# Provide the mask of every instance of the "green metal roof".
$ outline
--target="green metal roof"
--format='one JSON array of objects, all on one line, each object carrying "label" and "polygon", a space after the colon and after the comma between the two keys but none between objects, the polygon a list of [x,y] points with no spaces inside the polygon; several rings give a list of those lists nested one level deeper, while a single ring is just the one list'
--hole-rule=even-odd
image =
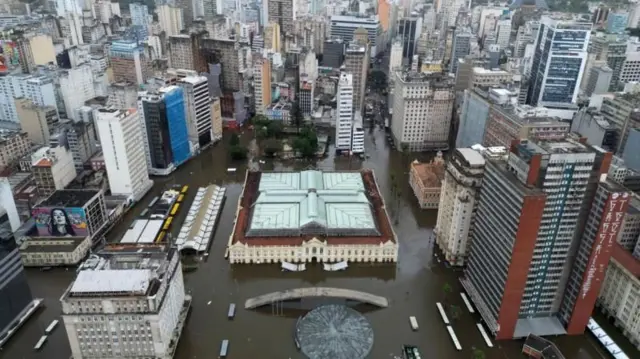
[{"label": "green metal roof", "polygon": [[292,236],[304,234],[347,235],[379,235],[369,201],[365,193],[365,187],[359,172],[336,172],[324,173],[320,171],[310,170],[297,173],[267,172],[262,174],[259,186],[259,195],[253,207],[253,213],[247,236]]}]

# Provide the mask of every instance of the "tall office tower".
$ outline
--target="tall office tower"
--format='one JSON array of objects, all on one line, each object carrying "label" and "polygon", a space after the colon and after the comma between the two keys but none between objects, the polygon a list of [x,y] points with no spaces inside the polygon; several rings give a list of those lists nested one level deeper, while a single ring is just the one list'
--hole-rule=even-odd
[{"label": "tall office tower", "polygon": [[417,41],[421,34],[422,18],[417,16],[413,17],[408,17],[399,20],[398,31],[398,35],[401,39],[403,47],[403,64],[408,65],[411,61],[415,53]]},{"label": "tall office tower", "polygon": [[380,24],[384,33],[390,30],[391,20],[391,7],[393,6],[392,1],[388,0],[377,0],[377,13]]},{"label": "tall office tower", "polygon": [[455,93],[453,81],[441,73],[421,73],[396,71],[394,75],[394,96],[393,109],[394,119],[391,126],[393,138],[397,147],[403,151],[419,151],[448,149],[448,143]]},{"label": "tall office tower", "polygon": [[575,104],[580,89],[579,87],[586,64],[588,48],[592,24],[586,21],[566,20],[549,16],[542,16],[540,28],[534,47],[535,50],[531,72],[531,81],[527,103],[534,106],[555,107],[565,107]]},{"label": "tall office tower", "polygon": [[223,10],[222,6],[223,2],[222,0],[202,0],[203,4],[203,8],[204,16],[205,19],[209,19],[213,18],[217,15],[221,15],[223,14]]},{"label": "tall office tower", "polygon": [[0,76],[0,88],[3,88],[0,92],[0,120],[4,121],[20,123],[15,105],[15,98],[19,98],[23,97],[28,99],[38,106],[52,106],[57,108],[57,104],[53,82],[51,78],[44,76],[22,75],[9,75],[5,76]]},{"label": "tall office tower", "polygon": [[614,34],[624,33],[627,27],[628,23],[629,14],[626,12],[609,12],[607,18],[606,29],[607,33]]},{"label": "tall office tower", "polygon": [[177,69],[193,70],[200,72],[206,72],[206,63],[200,53],[200,47],[203,33],[191,33],[189,34],[182,34],[170,36],[168,39],[170,56],[169,61],[171,67]]},{"label": "tall office tower", "polygon": [[330,35],[332,39],[340,39],[348,43],[355,39],[354,36],[355,31],[359,29],[365,29],[368,36],[370,56],[374,56],[385,49],[386,45],[382,31],[382,27],[379,20],[377,18],[373,17],[334,15],[331,19]]},{"label": "tall office tower", "polygon": [[589,55],[589,62],[594,64],[597,62],[605,62],[612,70],[612,76],[609,91],[614,92],[620,90],[622,86],[621,81],[621,76],[622,70],[626,62],[628,52],[637,52],[639,47],[636,41],[628,40],[621,36],[604,36],[600,37],[596,37],[591,40]]},{"label": "tall office tower", "polygon": [[591,68],[588,83],[586,84],[585,93],[588,97],[594,94],[602,94],[608,92],[611,81],[613,70],[609,67],[605,65],[600,66],[596,66]]},{"label": "tall office tower", "polygon": [[524,57],[525,53],[526,45],[531,44],[536,40],[540,24],[539,21],[532,20],[525,22],[524,26],[520,26],[517,31],[514,47],[515,56],[520,58]]},{"label": "tall office tower", "polygon": [[338,84],[337,95],[336,128],[335,142],[336,152],[340,153],[344,153],[351,150],[353,118],[353,103],[354,95],[353,76],[349,73],[341,73]]},{"label": "tall office tower", "polygon": [[352,42],[347,46],[344,64],[345,66],[345,72],[352,74],[353,78],[354,97],[353,98],[353,111],[362,111],[364,103],[368,66],[369,68],[369,49],[368,45],[355,42]]},{"label": "tall office tower", "polygon": [[96,139],[96,133],[94,121],[92,120],[85,122],[79,121],[65,125],[67,141],[75,163],[76,171],[79,175],[84,169],[84,167],[92,156],[98,152],[99,139]]},{"label": "tall office tower", "polygon": [[[462,282],[488,327],[498,339],[523,338],[533,331],[538,335],[559,335],[567,332],[559,317],[561,306],[577,247],[581,240],[586,218],[601,175],[607,173],[612,154],[597,147],[588,147],[574,140],[541,141],[536,143],[526,140],[516,141],[512,145],[507,159],[486,159],[485,174],[480,194],[467,266]],[[505,253],[496,258],[495,253]]]},{"label": "tall office tower", "polygon": [[266,109],[271,103],[272,98],[271,87],[271,62],[267,56],[260,55],[255,59],[254,76],[255,106],[255,110],[257,114],[264,114]]},{"label": "tall office tower", "polygon": [[147,141],[149,145],[149,173],[153,175],[168,175],[180,165],[190,158],[191,154],[186,118],[183,92],[182,88],[175,86],[167,86],[155,91],[141,93],[139,97],[139,106],[142,110],[146,131]]},{"label": "tall office tower", "polygon": [[73,358],[121,358],[125,357],[146,358],[169,358],[173,357],[178,339],[182,330],[190,304],[190,297],[185,292],[179,252],[174,250],[164,251],[155,246],[147,248],[128,247],[102,251],[93,255],[80,266],[75,279],[61,297],[62,315]]},{"label": "tall office tower", "polygon": [[276,22],[283,34],[293,34],[294,28],[293,22],[296,15],[296,1],[292,0],[265,0],[262,6],[266,6],[267,22]]},{"label": "tall office tower", "polygon": [[131,17],[132,26],[137,35],[139,35],[138,40],[142,41],[146,39],[148,36],[149,27],[150,23],[150,16],[147,5],[140,3],[129,3],[129,9]]},{"label": "tall office tower", "polygon": [[8,341],[10,335],[15,333],[16,322],[24,319],[33,313],[33,312],[42,301],[34,301],[25,275],[19,251],[14,237],[10,218],[7,212],[4,208],[0,207],[0,272],[3,274],[0,278],[0,346]]},{"label": "tall office tower", "polygon": [[402,69],[403,55],[403,44],[400,39],[396,39],[393,43],[391,47],[389,62],[389,74],[393,74],[395,70],[396,71]]},{"label": "tall office tower", "polygon": [[471,42],[473,38],[473,35],[467,27],[462,29],[456,29],[453,35],[453,40],[451,48],[450,64],[449,65],[450,69],[450,73],[456,74],[457,72],[459,60],[470,54],[471,50]]},{"label": "tall office tower", "polygon": [[175,0],[176,6],[183,10],[183,20],[185,28],[189,28],[192,24],[194,20],[195,15],[194,6],[195,1],[191,0]]},{"label": "tall office tower", "polygon": [[78,0],[55,0],[54,5],[55,10],[58,17],[65,17],[69,13],[80,15],[82,15],[82,2]]},{"label": "tall office tower", "polygon": [[265,26],[264,33],[264,47],[265,49],[275,53],[279,53],[282,49],[282,45],[281,43],[282,39],[281,34],[281,29],[280,25],[276,22],[270,22]]},{"label": "tall office tower", "polygon": [[156,12],[158,16],[158,19],[160,27],[165,33],[167,37],[180,34],[180,33],[184,28],[183,9],[169,5],[165,4],[156,8]]},{"label": "tall office tower", "polygon": [[145,53],[144,47],[140,46],[136,41],[130,40],[113,41],[110,48],[109,57],[113,74],[113,78],[115,82],[132,82],[138,85],[143,85],[152,73],[151,64]]},{"label": "tall office tower", "polygon": [[48,144],[51,131],[59,122],[58,114],[55,107],[51,106],[39,106],[35,104],[30,100],[25,98],[19,98],[15,100],[15,105],[18,119],[20,120],[20,125],[23,131],[27,132],[29,138],[34,144],[43,145],[47,145]]},{"label": "tall office tower", "polygon": [[567,334],[583,334],[591,315],[603,281],[605,276],[605,269],[609,264],[613,245],[617,245],[616,240],[621,229],[633,193],[613,181],[604,181],[599,183],[587,220],[584,232],[580,236],[580,243],[570,273],[560,308],[560,318],[567,327]]},{"label": "tall office tower", "polygon": [[98,109],[96,123],[108,177],[111,194],[125,196],[134,202],[138,201],[153,187],[153,182],[149,178],[145,158],[144,141],[148,141],[139,124],[140,115],[136,110]]},{"label": "tall office tower", "polygon": [[510,41],[512,26],[512,19],[508,16],[501,16],[499,20],[497,21],[496,26],[496,44],[500,46],[501,49],[507,49],[510,45]]},{"label": "tall office tower", "polygon": [[472,234],[475,213],[477,208],[477,201],[483,178],[485,162],[484,158],[478,151],[468,148],[457,148],[453,154],[452,158],[447,162],[444,182],[441,189],[437,220],[435,228],[436,242],[443,253],[448,263],[455,266],[464,266],[469,246],[469,239]]},{"label": "tall office tower", "polygon": [[186,121],[190,140],[194,148],[199,149],[203,149],[211,144],[212,138],[211,107],[211,97],[209,91],[208,81],[207,77],[201,76],[188,76],[179,80],[176,85],[181,87],[183,90],[185,106],[187,113]]},{"label": "tall office tower", "polygon": [[85,102],[96,97],[96,93],[94,85],[93,71],[90,64],[85,63],[77,67],[66,70],[59,71],[59,88],[65,104],[65,111],[69,119],[75,120],[75,114],[77,109],[84,106]]},{"label": "tall office tower", "polygon": [[343,65],[344,61],[345,53],[345,49],[346,43],[341,39],[330,39],[324,42],[324,51],[321,63],[322,66],[338,69]]}]

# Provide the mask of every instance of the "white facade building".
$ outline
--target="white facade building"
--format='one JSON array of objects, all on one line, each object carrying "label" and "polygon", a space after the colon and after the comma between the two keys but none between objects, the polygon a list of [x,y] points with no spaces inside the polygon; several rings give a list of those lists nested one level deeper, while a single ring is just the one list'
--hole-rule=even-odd
[{"label": "white facade building", "polygon": [[4,76],[0,77],[0,121],[19,122],[15,105],[15,98],[22,97],[29,99],[39,106],[54,106],[57,110],[57,104],[55,96],[53,81],[49,78],[44,76],[16,75],[14,76]]},{"label": "white facade building", "polygon": [[609,263],[599,296],[597,303],[606,315],[614,318],[614,323],[631,342],[640,350],[640,261],[620,247],[613,249],[613,253]]},{"label": "white facade building", "polygon": [[391,126],[392,134],[397,147],[402,150],[417,151],[448,149],[448,142],[455,95],[453,83],[448,77],[438,73],[422,73],[397,71],[393,74],[395,78],[394,83],[393,120]]},{"label": "white facade building", "polygon": [[71,13],[81,15],[82,13],[82,7],[83,1],[79,0],[55,0],[54,4],[57,16],[62,17],[66,17],[68,13]]},{"label": "white facade building", "polygon": [[435,232],[436,236],[436,242],[445,255],[445,259],[452,265],[462,266],[466,257],[477,203],[477,198],[481,185],[484,172],[485,160],[479,152],[469,148],[457,148],[446,166],[445,177],[442,185]]},{"label": "white facade building", "polygon": [[134,110],[101,109],[97,111],[96,127],[97,127],[112,195],[121,195],[129,197],[132,201],[138,201],[150,190],[153,184],[148,175],[144,145],[146,141],[146,134],[142,132],[140,114]]},{"label": "white facade building", "polygon": [[389,74],[393,74],[395,70],[396,71],[401,69],[403,57],[403,45],[401,41],[397,40],[392,44],[391,48],[389,64]]},{"label": "white facade building", "polygon": [[511,18],[502,18],[497,21],[496,28],[496,40],[497,38],[496,44],[500,46],[501,49],[506,49],[510,44],[512,22]]},{"label": "white facade building", "polygon": [[73,359],[96,358],[147,358],[168,359],[172,358],[190,305],[190,296],[186,295],[179,255],[177,251],[161,252],[145,252],[141,250],[136,252],[93,255],[82,264],[74,281],[61,297],[62,315]]},{"label": "white facade building", "polygon": [[183,14],[183,10],[180,8],[165,4],[157,7],[156,10],[160,27],[166,33],[167,37],[180,34],[180,30],[184,29]]},{"label": "white facade building", "polygon": [[352,74],[346,73],[341,73],[338,85],[337,98],[336,125],[335,146],[337,151],[351,151],[352,130],[353,122],[353,111],[352,113],[354,91],[353,86],[353,78]]},{"label": "white facade building", "polygon": [[11,229],[14,233],[20,227],[21,223],[20,218],[15,202],[11,187],[9,182],[8,177],[0,177],[0,213],[4,210],[7,214],[11,227]]},{"label": "white facade building", "polygon": [[209,94],[208,81],[206,77],[202,76],[188,76],[178,81],[177,85],[183,88],[183,92],[185,101],[184,103],[186,114],[187,127],[191,144],[191,153],[210,143],[212,136],[211,107],[211,99]]},{"label": "white facade building", "polygon": [[364,140],[365,136],[363,123],[362,116],[358,110],[354,114],[354,119],[352,127],[352,131],[351,152],[353,154],[364,154],[365,150]]},{"label": "white facade building", "polygon": [[86,63],[77,67],[60,72],[59,78],[60,86],[60,91],[64,100],[67,117],[75,120],[75,110],[85,105],[85,101],[95,98],[96,94],[94,85],[92,68],[90,64]]}]

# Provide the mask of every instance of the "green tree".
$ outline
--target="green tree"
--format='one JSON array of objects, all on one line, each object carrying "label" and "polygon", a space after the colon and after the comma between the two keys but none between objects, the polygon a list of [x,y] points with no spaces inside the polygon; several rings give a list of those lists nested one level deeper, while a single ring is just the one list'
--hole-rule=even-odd
[{"label": "green tree", "polygon": [[297,100],[293,102],[290,110],[290,116],[292,124],[296,127],[298,134],[300,131],[300,129],[303,123],[303,115],[299,106],[299,104]]},{"label": "green tree", "polygon": [[282,122],[278,121],[270,121],[266,127],[267,129],[268,138],[279,137],[283,131],[283,126]]},{"label": "green tree", "polygon": [[472,347],[472,358],[475,359],[485,359],[486,357],[485,352],[475,347]]},{"label": "green tree", "polygon": [[268,138],[263,144],[264,152],[266,156],[273,157],[279,152],[282,150],[282,143],[280,140],[273,138]]},{"label": "green tree", "polygon": [[445,283],[442,288],[445,298],[445,302],[447,301],[450,294],[452,293],[453,289],[449,283]]},{"label": "green tree", "polygon": [[230,157],[234,160],[242,160],[247,158],[247,154],[248,152],[247,148],[243,147],[238,144],[237,145],[231,146],[229,150]]},{"label": "green tree", "polygon": [[230,146],[235,146],[239,145],[240,141],[239,135],[236,133],[232,133],[230,140]]},{"label": "green tree", "polygon": [[268,126],[268,125],[271,121],[269,118],[264,115],[260,114],[256,114],[251,120],[251,124],[252,123],[254,127],[257,126]]},{"label": "green tree", "polygon": [[379,91],[387,89],[388,85],[387,75],[383,71],[379,70],[375,70],[370,72],[367,80],[369,84],[369,86],[372,90]]}]

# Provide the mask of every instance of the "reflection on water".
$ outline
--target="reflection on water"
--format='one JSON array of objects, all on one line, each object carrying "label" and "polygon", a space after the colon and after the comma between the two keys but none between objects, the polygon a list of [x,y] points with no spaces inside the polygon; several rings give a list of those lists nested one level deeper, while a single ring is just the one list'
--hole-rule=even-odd
[{"label": "reflection on water", "polygon": [[[330,151],[328,157],[315,161],[289,161],[285,163],[270,161],[259,165],[266,170],[300,170],[309,168],[351,170],[374,168],[381,192],[393,216],[399,219],[394,228],[399,238],[399,263],[395,265],[350,264],[346,271],[325,272],[319,264],[308,265],[305,272],[284,272],[276,265],[230,265],[223,257],[231,231],[238,199],[241,193],[247,164],[230,160],[224,151],[224,145],[218,144],[187,163],[167,178],[154,178],[155,188],[126,217],[122,224],[108,235],[108,240],[118,240],[132,221],[152,198],[174,184],[188,184],[191,189],[184,202],[188,209],[195,195],[195,188],[213,183],[227,187],[227,197],[208,256],[189,256],[182,259],[190,271],[185,274],[185,286],[194,298],[192,311],[177,350],[176,359],[213,358],[217,356],[221,339],[230,339],[229,358],[248,359],[303,358],[294,345],[293,335],[296,320],[304,311],[272,310],[268,307],[255,310],[243,310],[244,303],[248,298],[276,291],[301,287],[322,286],[359,290],[386,297],[390,302],[389,308],[363,311],[373,327],[376,339],[370,358],[389,358],[399,354],[402,344],[417,344],[431,358],[443,359],[471,357],[471,346],[482,348],[489,358],[520,358],[521,341],[498,342],[494,349],[487,348],[475,325],[480,319],[466,312],[452,325],[463,347],[463,352],[456,352],[437,312],[435,302],[444,300],[443,286],[447,283],[454,288],[453,295],[447,297],[450,303],[465,308],[459,295],[458,274],[434,260],[432,230],[436,220],[436,211],[420,211],[408,185],[408,167],[414,156],[391,152],[385,142],[384,133],[377,129],[365,138],[370,157],[364,160],[335,157]],[[74,270],[57,269],[47,272],[27,270],[28,276],[34,296],[45,298],[46,307],[27,323],[0,354],[2,359],[69,359],[70,352],[63,326],[59,326],[49,339],[43,351],[35,352],[32,348],[48,324],[60,315],[59,298],[74,277]],[[553,338],[569,358],[601,358],[592,340],[584,336]],[[397,207],[391,211],[392,196],[389,189],[392,175],[401,183],[402,194]],[[233,321],[226,318],[229,303],[236,303],[239,308]],[[408,316],[416,316],[421,330],[413,331],[409,326]],[[182,223],[187,211],[183,210],[176,217],[176,223]],[[419,155],[417,159],[428,160],[430,155]],[[227,172],[228,167],[236,168],[237,172]],[[174,236],[179,230],[179,226],[173,226]],[[246,135],[242,140],[248,143]]]}]

